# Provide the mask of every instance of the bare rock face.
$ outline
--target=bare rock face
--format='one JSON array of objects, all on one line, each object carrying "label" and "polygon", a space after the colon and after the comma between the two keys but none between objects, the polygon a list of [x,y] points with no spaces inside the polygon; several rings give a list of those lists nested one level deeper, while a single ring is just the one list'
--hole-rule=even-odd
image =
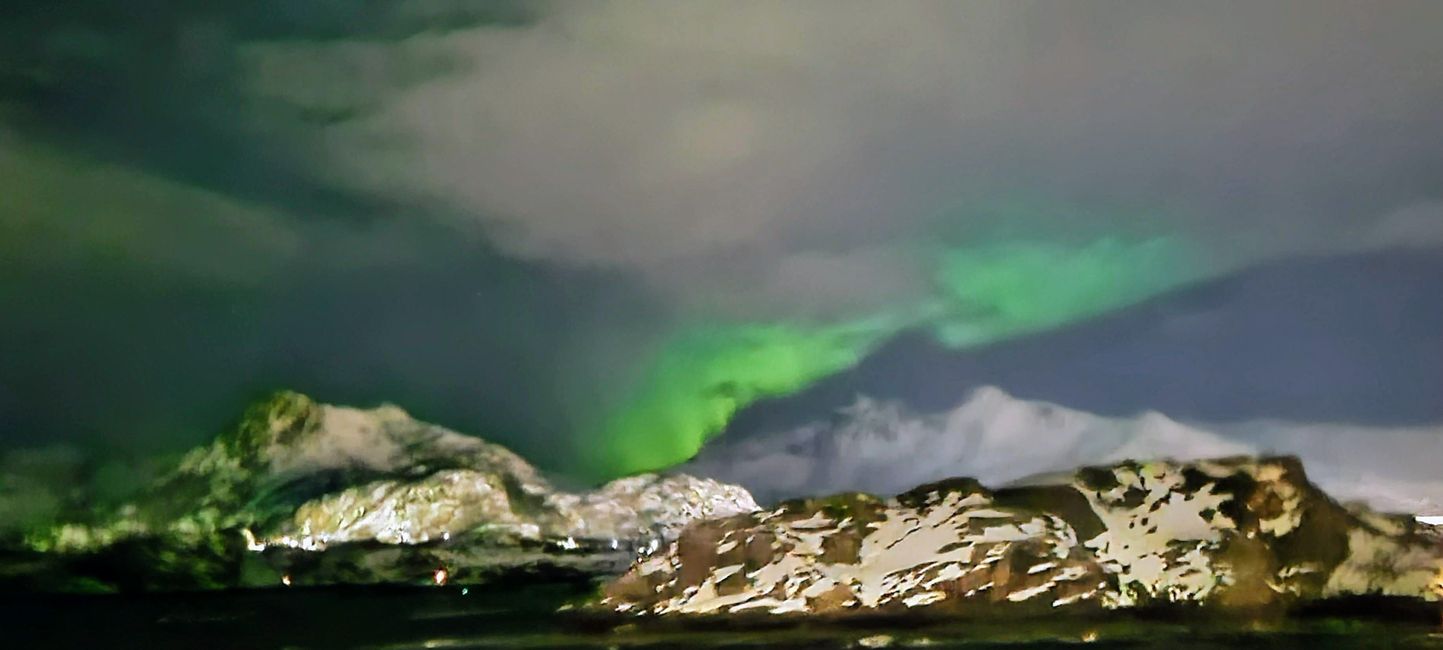
[{"label": "bare rock face", "polygon": [[594,610],[643,617],[837,617],[885,615],[956,616],[1043,615],[1182,605],[1234,610],[1282,608],[1351,595],[1388,595],[1431,601],[1443,596],[1443,546],[1432,529],[1411,519],[1342,507],[1310,484],[1296,458],[1229,458],[1194,462],[1133,462],[1083,469],[1051,483],[989,491],[968,478],[926,485],[884,501],[861,493],[786,502],[775,509],[694,523],[663,551],[636,563],[626,574],[607,585]]},{"label": "bare rock face", "polygon": [[185,456],[175,468],[134,501],[95,521],[70,523],[28,535],[28,550],[50,557],[77,558],[88,566],[144,565],[118,582],[131,587],[192,588],[269,584],[412,582],[479,578],[514,569],[615,573],[624,568],[639,550],[653,550],[695,519],[735,516],[758,508],[745,489],[687,475],[640,475],[616,480],[587,493],[559,490],[525,460],[501,446],[418,421],[392,405],[366,410],[320,404],[302,395],[284,392],[251,408],[238,426]]}]

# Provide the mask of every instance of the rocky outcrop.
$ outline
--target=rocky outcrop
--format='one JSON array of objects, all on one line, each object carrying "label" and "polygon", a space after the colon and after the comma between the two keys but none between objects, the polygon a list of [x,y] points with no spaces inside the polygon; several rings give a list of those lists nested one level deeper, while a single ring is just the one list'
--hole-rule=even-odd
[{"label": "rocky outcrop", "polygon": [[178,465],[137,499],[94,521],[71,523],[34,532],[25,540],[28,552],[114,570],[117,563],[145,564],[119,583],[141,587],[224,587],[260,584],[414,582],[438,580],[437,569],[456,579],[476,579],[513,570],[566,570],[587,573],[620,571],[641,550],[655,549],[695,519],[732,516],[758,509],[750,495],[741,488],[691,476],[647,474],[620,479],[588,492],[560,491],[525,460],[503,447],[415,420],[393,405],[365,410],[320,404],[296,393],[282,393],[250,409],[239,425],[210,444],[187,454]]},{"label": "rocky outcrop", "polygon": [[1353,595],[1383,595],[1435,601],[1443,592],[1443,544],[1432,528],[1408,518],[1342,507],[1311,484],[1296,458],[1237,458],[1191,462],[1128,462],[1079,470],[1054,481],[993,491],[967,478],[926,485],[886,500],[857,493],[786,502],[774,509],[695,523],[664,550],[633,565],[627,573],[608,584],[593,611],[643,617],[680,618],[911,616],[1031,616],[1170,606],[1246,611],[1278,609]]}]

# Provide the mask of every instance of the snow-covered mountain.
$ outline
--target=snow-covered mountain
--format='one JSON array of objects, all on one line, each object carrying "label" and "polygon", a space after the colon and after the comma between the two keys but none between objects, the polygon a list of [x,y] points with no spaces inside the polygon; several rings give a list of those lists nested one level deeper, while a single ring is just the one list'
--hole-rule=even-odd
[{"label": "snow-covered mountain", "polygon": [[116,509],[27,531],[17,552],[28,558],[18,569],[0,562],[0,589],[10,580],[46,589],[71,589],[73,576],[115,588],[180,589],[306,584],[405,583],[444,581],[447,575],[473,581],[514,571],[610,572],[624,567],[635,549],[651,548],[673,538],[693,520],[736,515],[758,508],[743,488],[678,474],[643,474],[617,479],[591,491],[562,490],[520,456],[501,446],[414,419],[395,405],[364,409],[324,404],[298,393],[282,392],[252,406],[237,426],[189,453],[159,479]]},{"label": "snow-covered mountain", "polygon": [[1284,454],[1300,456],[1314,481],[1342,501],[1363,501],[1380,510],[1425,514],[1443,513],[1443,475],[1436,467],[1443,457],[1443,426],[1398,428],[1351,427],[1344,425],[1258,421],[1229,425],[1183,424],[1155,411],[1124,418],[1104,417],[1039,401],[1019,400],[994,387],[979,388],[953,409],[932,413],[917,413],[896,402],[861,397],[831,417],[791,429],[744,438],[718,438],[679,470],[744,486],[764,503],[790,497],[850,491],[890,494],[946,477],[967,476],[993,486],[1032,481],[1080,466],[1111,463],[1127,459],[1196,459],[1235,455]]},{"label": "snow-covered mountain", "polygon": [[1435,527],[1356,505],[1342,506],[1310,481],[1302,463],[1292,457],[1234,457],[1187,462],[1145,461],[1086,467],[1055,476],[1044,484],[991,489],[967,478],[925,484],[887,499],[859,493],[787,501],[772,509],[691,524],[663,553],[639,559],[626,574],[606,585],[594,609],[632,625],[650,618],[727,617],[732,623],[780,617],[828,620],[882,616],[926,621],[991,620],[1104,616],[1107,612],[1185,606],[1191,617],[1217,613],[1234,620],[1265,613],[1271,616],[1336,599],[1387,596],[1375,611],[1443,600],[1443,539]]}]

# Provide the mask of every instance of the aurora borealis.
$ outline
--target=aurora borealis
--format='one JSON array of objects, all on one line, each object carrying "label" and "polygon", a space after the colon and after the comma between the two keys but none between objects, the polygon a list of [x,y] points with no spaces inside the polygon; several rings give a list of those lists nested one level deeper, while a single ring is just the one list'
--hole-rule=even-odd
[{"label": "aurora borealis", "polygon": [[[878,341],[906,327],[924,327],[952,347],[976,346],[1049,327],[1124,306],[1189,279],[1193,270],[1181,246],[1162,239],[1132,244],[1109,238],[1075,247],[1035,242],[1009,242],[978,249],[948,249],[936,261],[935,293],[925,300],[854,321],[813,326],[775,323],[700,327],[684,331],[668,342],[648,368],[640,388],[608,418],[599,435],[607,454],[598,457],[601,473],[625,473],[664,467],[690,458],[708,437],[722,430],[734,411],[759,397],[783,394],[802,388],[811,381],[854,364]],[[659,438],[656,431],[671,433]]]},{"label": "aurora borealis", "polygon": [[[951,350],[984,350],[1029,334],[1069,327],[1204,281],[1287,260],[1443,246],[1443,58],[1443,3],[1421,1],[1230,3],[1226,11],[1192,2],[856,1],[735,2],[386,0],[360,4],[287,0],[118,3],[17,0],[0,18],[0,449],[57,446],[135,455],[172,453],[213,437],[253,398],[287,387],[336,404],[398,403],[418,417],[505,444],[545,468],[586,482],[684,461],[750,403],[795,392],[856,365],[895,336],[921,332]],[[1246,345],[1271,348],[1283,331]]]}]

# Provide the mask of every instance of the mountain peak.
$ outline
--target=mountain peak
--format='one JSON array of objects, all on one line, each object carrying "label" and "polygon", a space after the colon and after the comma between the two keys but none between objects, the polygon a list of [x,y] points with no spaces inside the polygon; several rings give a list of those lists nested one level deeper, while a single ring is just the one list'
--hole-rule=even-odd
[{"label": "mountain peak", "polygon": [[254,403],[246,409],[240,420],[234,427],[218,436],[217,442],[230,452],[231,456],[244,463],[263,462],[267,456],[267,452],[275,446],[290,444],[316,426],[320,407],[313,399],[299,392],[282,390]]}]

